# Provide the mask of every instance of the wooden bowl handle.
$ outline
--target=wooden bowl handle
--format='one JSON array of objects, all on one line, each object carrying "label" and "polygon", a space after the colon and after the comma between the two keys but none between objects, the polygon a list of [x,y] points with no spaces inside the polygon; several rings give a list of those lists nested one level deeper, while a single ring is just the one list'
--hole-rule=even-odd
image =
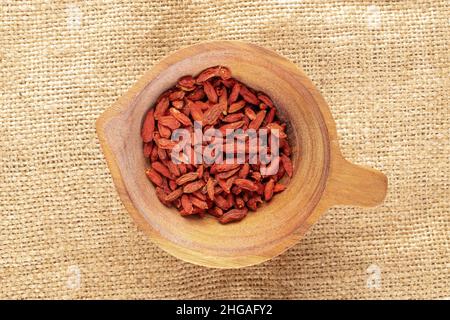
[{"label": "wooden bowl handle", "polygon": [[365,207],[370,207],[378,205],[384,200],[387,192],[387,177],[381,172],[371,168],[358,165],[352,163],[340,156],[337,160],[333,161],[331,168],[330,181],[329,179],[327,190],[328,199],[330,200],[330,205],[353,205]]}]

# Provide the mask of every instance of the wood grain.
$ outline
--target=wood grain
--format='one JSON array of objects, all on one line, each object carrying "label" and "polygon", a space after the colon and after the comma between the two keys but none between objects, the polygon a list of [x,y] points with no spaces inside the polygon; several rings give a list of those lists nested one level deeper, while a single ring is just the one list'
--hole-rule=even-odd
[{"label": "wood grain", "polygon": [[[310,80],[292,63],[272,51],[250,44],[233,41],[215,41],[200,44],[181,49],[164,59],[144,75],[118,102],[103,113],[97,121],[97,133],[115,184],[123,203],[141,229],[164,250],[183,260],[205,266],[226,268],[241,267],[260,263],[280,254],[298,242],[311,225],[331,206],[351,204],[365,206],[377,205],[384,199],[387,187],[387,179],[381,172],[349,163],[342,156],[339,149],[335,125],[327,104]],[[229,67],[236,78],[270,95],[280,110],[281,117],[288,122],[288,133],[293,152],[294,175],[286,191],[277,195],[271,202],[239,223],[222,226],[213,218],[199,219],[181,217],[174,209],[166,208],[157,200],[154,188],[143,173],[147,164],[142,154],[142,144],[140,130],[145,113],[154,103],[159,94],[173,85],[181,75],[196,74],[207,67],[221,64]]]}]

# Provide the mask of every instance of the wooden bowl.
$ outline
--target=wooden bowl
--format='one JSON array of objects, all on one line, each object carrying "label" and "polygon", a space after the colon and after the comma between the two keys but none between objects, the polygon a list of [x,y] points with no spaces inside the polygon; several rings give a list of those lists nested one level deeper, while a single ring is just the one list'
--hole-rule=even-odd
[{"label": "wooden bowl", "polygon": [[[144,75],[118,102],[103,113],[97,121],[97,133],[118,192],[125,206],[137,223],[162,249],[183,260],[203,266],[229,268],[253,265],[275,257],[297,243],[309,228],[332,205],[374,206],[383,201],[387,190],[387,178],[381,172],[350,163],[343,158],[339,148],[335,124],[325,101],[315,86],[297,66],[274,52],[251,44],[233,41],[215,41],[195,45],[181,49],[164,59]],[[275,196],[272,200],[240,222],[221,226],[213,216],[202,219],[183,218],[175,209],[166,207],[157,199],[154,188],[144,173],[148,164],[143,156],[140,132],[143,117],[161,93],[174,85],[180,76],[188,74],[195,75],[205,68],[223,64],[231,69],[233,76],[257,90],[263,91],[270,95],[280,110],[281,118],[288,122],[288,134],[293,151],[294,175],[285,191]]]}]

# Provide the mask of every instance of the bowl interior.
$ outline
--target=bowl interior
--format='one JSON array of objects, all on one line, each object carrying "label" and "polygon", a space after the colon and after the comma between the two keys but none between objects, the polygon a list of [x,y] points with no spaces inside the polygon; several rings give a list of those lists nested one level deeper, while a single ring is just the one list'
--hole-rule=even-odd
[{"label": "bowl interior", "polygon": [[[329,160],[329,146],[327,130],[321,114],[307,88],[302,85],[297,78],[285,71],[286,60],[270,53],[253,52],[251,48],[243,49],[217,46],[204,51],[194,52],[169,63],[162,62],[159,66],[159,71],[136,97],[129,107],[108,123],[105,129],[118,165],[127,192],[134,206],[152,228],[155,234],[173,247],[204,257],[205,265],[215,265],[207,261],[218,257],[263,256],[269,252],[281,252],[291,245],[290,238],[301,226],[317,204],[323,192],[328,172]],[[195,75],[205,68],[219,64],[229,67],[234,77],[255,89],[267,93],[273,100],[279,110],[279,116],[288,123],[288,135],[293,151],[294,174],[285,191],[275,196],[270,203],[264,205],[256,212],[250,212],[247,218],[237,224],[220,225],[213,216],[202,219],[181,217],[175,208],[167,208],[159,202],[155,194],[155,189],[144,173],[149,162],[143,157],[140,130],[144,115],[162,92],[174,85],[179,77],[188,74]]]}]

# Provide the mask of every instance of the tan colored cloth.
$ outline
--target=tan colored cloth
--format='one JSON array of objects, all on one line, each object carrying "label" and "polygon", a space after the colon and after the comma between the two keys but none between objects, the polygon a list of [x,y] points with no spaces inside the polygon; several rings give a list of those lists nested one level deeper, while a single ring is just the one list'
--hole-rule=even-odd
[{"label": "tan colored cloth", "polygon": [[[0,298],[442,298],[450,296],[449,129],[449,9],[447,1],[293,1],[146,1],[7,1],[0,5],[0,79],[1,83],[0,134]],[[299,244],[281,256],[258,266],[237,270],[208,269],[181,262],[156,247],[136,227],[118,198],[95,134],[95,119],[163,56],[183,46],[214,38],[250,41],[275,50],[303,68],[324,94],[336,120],[343,152],[351,161],[376,167],[388,175],[390,185],[385,205],[372,209],[344,207],[331,209]]]}]

